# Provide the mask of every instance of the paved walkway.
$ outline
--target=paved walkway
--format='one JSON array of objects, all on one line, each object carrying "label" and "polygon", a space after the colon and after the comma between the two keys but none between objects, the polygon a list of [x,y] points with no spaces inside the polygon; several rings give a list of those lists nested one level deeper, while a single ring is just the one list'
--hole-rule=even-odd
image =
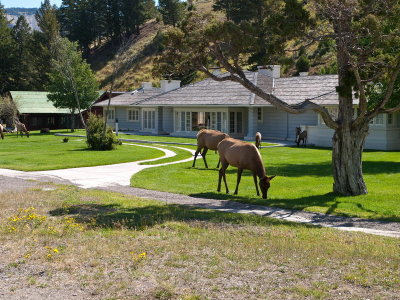
[{"label": "paved walkway", "polygon": [[[138,145],[130,144],[133,146],[148,147],[157,149],[165,153],[164,157],[143,161],[111,165],[48,171],[26,172],[4,169],[0,169],[0,192],[11,190],[16,186],[15,181],[21,181],[16,185],[20,187],[22,181],[28,188],[32,184],[29,180],[35,180],[43,182],[51,182],[71,184],[84,188],[93,188],[121,193],[135,196],[163,201],[169,204],[177,204],[216,210],[220,211],[251,214],[270,217],[283,220],[320,226],[334,228],[347,231],[356,231],[384,236],[400,238],[400,223],[394,222],[387,222],[361,219],[357,218],[349,218],[310,212],[298,211],[278,208],[244,204],[232,201],[202,198],[198,198],[177,194],[134,188],[130,187],[130,179],[132,175],[144,169],[165,165],[180,163],[192,160],[192,157],[187,159],[168,163],[151,165],[140,165],[144,162],[154,161],[175,156],[175,152],[165,149],[153,146]],[[189,151],[193,153],[193,150],[179,147],[175,147]]]}]

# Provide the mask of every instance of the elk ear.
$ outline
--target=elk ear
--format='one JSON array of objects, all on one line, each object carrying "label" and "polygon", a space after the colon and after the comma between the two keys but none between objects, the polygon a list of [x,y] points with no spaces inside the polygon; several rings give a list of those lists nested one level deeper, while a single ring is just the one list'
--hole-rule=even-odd
[{"label": "elk ear", "polygon": [[271,180],[277,176],[275,175],[272,176],[267,178],[270,180]]}]

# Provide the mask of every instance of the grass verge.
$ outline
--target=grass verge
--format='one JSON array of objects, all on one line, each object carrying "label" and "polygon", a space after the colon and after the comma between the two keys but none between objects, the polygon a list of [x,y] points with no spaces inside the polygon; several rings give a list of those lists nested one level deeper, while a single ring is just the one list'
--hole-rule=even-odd
[{"label": "grass verge", "polygon": [[32,294],[51,295],[56,292],[59,298],[71,297],[72,288],[76,296],[87,299],[91,298],[124,299],[128,298],[143,299],[274,299],[345,299],[366,298],[395,299],[400,292],[400,257],[398,252],[399,240],[357,233],[351,233],[278,221],[264,217],[226,213],[168,205],[150,200],[145,200],[119,194],[68,187],[46,186],[45,189],[35,188],[28,193],[18,192],[2,194],[0,199],[0,266],[3,273],[7,274],[7,281],[0,281],[0,289],[5,297],[17,297]]},{"label": "grass verge", "polygon": [[4,168],[25,171],[31,171],[48,170],[103,165],[112,164],[136,161],[160,157],[164,155],[161,151],[154,149],[128,145],[117,146],[117,150],[107,151],[99,151],[89,150],[84,139],[71,137],[67,143],[62,143],[63,137],[58,137],[51,134],[41,134],[37,132],[31,132],[30,138],[22,137],[17,138],[15,134],[7,134],[4,140],[0,140],[0,168]]},{"label": "grass verge", "polygon": [[[332,193],[331,151],[326,149],[305,148],[274,147],[261,150],[268,175],[278,175],[272,182],[267,201],[257,197],[252,177],[250,172],[244,171],[237,196],[216,192],[218,177],[218,170],[213,168],[205,169],[201,157],[196,163],[196,168],[191,168],[192,162],[147,169],[133,176],[131,182],[132,186],[189,195],[195,197],[200,197],[233,200],[247,203],[280,207],[292,209],[320,212],[324,213],[392,221],[400,221],[400,191],[397,186],[400,181],[400,152],[365,151],[363,158],[363,170],[369,193],[365,195],[353,197],[345,197]],[[236,183],[236,168],[229,167],[227,173],[228,186],[233,193]],[[218,155],[210,151],[207,157],[209,166],[217,166]]]}]

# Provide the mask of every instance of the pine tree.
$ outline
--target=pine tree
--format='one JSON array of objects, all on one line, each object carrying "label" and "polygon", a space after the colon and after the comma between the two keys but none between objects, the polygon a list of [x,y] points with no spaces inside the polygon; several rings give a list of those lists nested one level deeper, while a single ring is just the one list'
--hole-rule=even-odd
[{"label": "pine tree", "polygon": [[12,30],[12,34],[15,44],[16,48],[15,57],[15,72],[14,74],[15,78],[15,82],[14,84],[17,90],[32,90],[32,82],[34,79],[32,75],[33,71],[32,56],[31,48],[32,42],[32,38],[31,29],[25,17],[22,14],[18,19],[15,25]]},{"label": "pine tree", "polygon": [[185,4],[180,2],[179,0],[159,0],[159,10],[162,15],[164,24],[169,25],[176,27],[181,20],[182,20],[184,16],[184,12]]},{"label": "pine tree", "polygon": [[0,66],[0,94],[6,91],[9,91],[13,85],[15,52],[15,45],[11,34],[11,30],[8,25],[8,23],[5,12],[2,5],[0,3]]}]

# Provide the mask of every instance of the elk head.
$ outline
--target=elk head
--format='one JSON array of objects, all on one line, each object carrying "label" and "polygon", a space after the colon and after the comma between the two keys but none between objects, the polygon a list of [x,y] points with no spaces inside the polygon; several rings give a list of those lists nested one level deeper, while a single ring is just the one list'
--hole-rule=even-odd
[{"label": "elk head", "polygon": [[267,199],[268,188],[269,189],[270,187],[270,182],[275,176],[275,175],[273,176],[269,176],[271,177],[266,176],[260,179],[259,184],[262,193],[262,197],[263,199]]}]

